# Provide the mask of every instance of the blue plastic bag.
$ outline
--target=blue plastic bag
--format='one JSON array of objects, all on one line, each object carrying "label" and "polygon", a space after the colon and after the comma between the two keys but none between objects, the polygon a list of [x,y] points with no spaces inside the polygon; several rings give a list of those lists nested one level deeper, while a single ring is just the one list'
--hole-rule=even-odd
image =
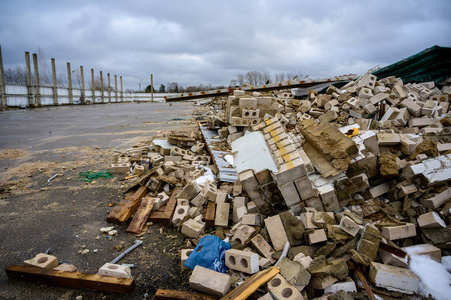
[{"label": "blue plastic bag", "polygon": [[225,273],[228,269],[225,264],[225,251],[231,249],[231,244],[226,242],[225,242],[216,236],[212,235],[209,235],[202,238],[201,239],[196,247],[185,262],[184,266],[194,269],[198,265],[218,272]]}]

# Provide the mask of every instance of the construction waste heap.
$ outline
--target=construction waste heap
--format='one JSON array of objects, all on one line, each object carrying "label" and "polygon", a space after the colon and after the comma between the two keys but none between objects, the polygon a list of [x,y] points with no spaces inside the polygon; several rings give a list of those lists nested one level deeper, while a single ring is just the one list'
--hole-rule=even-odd
[{"label": "construction waste heap", "polygon": [[[421,255],[451,268],[451,222],[451,143],[450,78],[439,88],[432,82],[404,84],[400,78],[391,77],[379,78],[369,73],[339,88],[331,84],[323,94],[311,89],[306,99],[295,99],[290,90],[260,93],[237,90],[227,97],[213,100],[204,108],[207,120],[199,123],[198,132],[160,132],[154,137],[117,156],[110,168],[111,173],[129,176],[131,167],[138,180],[123,189],[133,192],[109,212],[107,222],[122,224],[131,220],[126,232],[139,234],[149,222],[175,227],[197,248],[180,249],[181,269],[192,273],[189,280],[190,286],[199,292],[196,299],[314,299],[392,299],[424,294],[425,276],[409,266],[409,261]],[[223,253],[216,248],[206,253],[209,244],[202,244],[202,239],[215,236],[218,247],[225,247]],[[165,293],[183,298],[185,291],[157,291],[156,299],[165,299]],[[214,255],[210,265],[201,259]],[[195,253],[197,261],[187,263]],[[131,277],[128,268],[122,277]]]}]

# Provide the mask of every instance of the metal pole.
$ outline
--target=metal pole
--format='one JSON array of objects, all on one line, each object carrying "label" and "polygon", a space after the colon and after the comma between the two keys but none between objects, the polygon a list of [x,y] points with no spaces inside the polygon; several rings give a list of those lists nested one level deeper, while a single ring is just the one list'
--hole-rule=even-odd
[{"label": "metal pole", "polygon": [[25,57],[27,72],[27,83],[28,101],[30,106],[34,106],[35,104],[33,93],[32,84],[31,71],[30,54],[29,52],[25,52]]},{"label": "metal pole", "polygon": [[151,100],[152,104],[154,102],[153,93],[154,89],[153,80],[153,74],[151,74]]},{"label": "metal pole", "polygon": [[37,55],[35,52],[33,55],[34,72],[35,78],[36,100],[36,104],[39,106],[41,106],[41,99],[39,81],[40,81],[39,77],[38,62]]},{"label": "metal pole", "polygon": [[114,75],[115,81],[115,92],[116,104],[118,101],[118,92],[117,79],[117,75]]},{"label": "metal pole", "polygon": [[1,107],[2,109],[6,109],[7,105],[6,88],[4,74],[3,62],[2,58],[1,45],[0,46],[0,85],[1,103]]},{"label": "metal pole", "polygon": [[69,105],[72,105],[73,103],[73,99],[72,84],[72,80],[71,76],[72,72],[71,69],[70,64],[71,63],[67,62],[67,67],[68,79],[68,83],[69,101]]},{"label": "metal pole", "polygon": [[53,86],[53,95],[54,105],[58,106],[58,98],[57,81],[56,74],[55,59],[51,57],[52,76]]},{"label": "metal pole", "polygon": [[101,87],[101,102],[104,103],[104,89],[103,74],[101,70],[100,72],[100,79],[101,83],[100,81]]},{"label": "metal pole", "polygon": [[109,101],[107,102],[111,103],[111,90],[110,77],[110,73],[107,73],[108,85],[108,91]]},{"label": "metal pole", "polygon": [[92,104],[95,104],[95,84],[94,73],[94,69],[91,69],[91,81],[92,97]]},{"label": "metal pole", "polygon": [[120,76],[120,80],[121,90],[121,102],[125,101],[123,99],[123,85],[122,76]]},{"label": "metal pole", "polygon": [[81,86],[82,84],[81,89],[81,95],[82,103],[80,104],[85,104],[85,92],[84,75],[83,66],[80,66],[80,72]]}]

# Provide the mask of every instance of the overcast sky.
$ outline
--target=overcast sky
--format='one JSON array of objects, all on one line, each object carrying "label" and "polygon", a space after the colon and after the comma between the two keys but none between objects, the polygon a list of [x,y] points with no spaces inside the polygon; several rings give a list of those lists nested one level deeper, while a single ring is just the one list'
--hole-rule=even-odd
[{"label": "overcast sky", "polygon": [[35,53],[39,47],[43,49],[50,63],[50,58],[56,58],[58,73],[66,72],[66,62],[70,62],[73,70],[83,64],[85,71],[85,80],[90,80],[90,69],[123,76],[124,88],[137,89],[141,78],[143,87],[150,83],[150,74],[153,73],[155,86],[169,82],[177,82],[184,87],[201,84],[226,85],[238,74],[252,70],[269,71],[273,74],[280,72],[309,75],[313,79],[353,73],[360,75],[377,65],[383,67],[434,45],[451,46],[451,0],[371,0],[324,0],[285,0],[237,1],[233,0],[175,1],[92,0],[88,1],[50,0],[0,0],[0,39],[5,67],[14,67],[24,63],[24,51]]}]

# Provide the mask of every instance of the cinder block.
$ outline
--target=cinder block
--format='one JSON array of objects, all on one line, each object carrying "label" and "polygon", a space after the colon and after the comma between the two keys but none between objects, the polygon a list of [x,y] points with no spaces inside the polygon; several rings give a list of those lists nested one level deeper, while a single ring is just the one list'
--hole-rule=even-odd
[{"label": "cinder block", "polygon": [[109,172],[113,174],[124,174],[130,171],[130,163],[120,163],[116,164],[112,164],[109,169]]},{"label": "cinder block", "polygon": [[217,187],[216,182],[210,181],[206,181],[202,190],[202,193],[203,197],[213,202],[217,201],[216,200],[217,194]]},{"label": "cinder block", "polygon": [[58,260],[58,258],[54,256],[42,253],[38,253],[34,258],[27,260],[24,261],[24,265],[34,266],[47,269],[52,269],[58,266],[59,265]]},{"label": "cinder block", "polygon": [[369,99],[373,97],[374,96],[371,89],[364,87],[360,89],[358,93],[359,98]]},{"label": "cinder block", "polygon": [[208,200],[206,198],[205,199],[201,193],[199,193],[191,200],[191,204],[197,207],[200,207],[204,205]]},{"label": "cinder block", "polygon": [[412,294],[417,292],[420,279],[415,275],[413,271],[406,269],[388,265],[372,262],[370,268],[369,274],[369,278],[372,283],[379,287],[387,289],[391,291],[395,291],[408,294]]},{"label": "cinder block", "polygon": [[325,211],[330,212],[337,210],[341,207],[338,199],[336,194],[334,186],[331,184],[327,184],[318,188],[318,192],[323,204],[324,208]]},{"label": "cinder block", "polygon": [[436,212],[431,212],[424,214],[420,215],[417,219],[418,224],[420,228],[442,228],[446,227],[446,224],[440,217]]},{"label": "cinder block", "polygon": [[252,227],[247,225],[240,225],[235,232],[231,240],[233,242],[235,241],[243,245],[247,243],[252,235],[256,232],[255,228]]},{"label": "cinder block", "polygon": [[189,211],[189,205],[177,205],[177,206],[174,213],[172,221],[173,226],[178,226],[187,215],[188,215]]},{"label": "cinder block", "polygon": [[227,202],[228,194],[224,191],[219,190],[218,192],[217,190],[216,203],[222,203]]},{"label": "cinder block", "polygon": [[288,240],[286,233],[279,215],[275,216],[269,217],[265,219],[265,225],[271,240],[273,246],[276,251],[282,251],[285,245]]},{"label": "cinder block", "polygon": [[199,237],[204,231],[205,225],[205,223],[198,222],[193,219],[188,219],[190,220],[185,221],[182,225],[181,233],[188,237],[195,238]]},{"label": "cinder block", "polygon": [[192,252],[195,249],[182,249],[181,252],[181,270],[190,270],[190,268],[189,268],[184,265],[186,260],[187,260],[189,256]]},{"label": "cinder block", "polygon": [[196,181],[192,181],[183,188],[177,196],[177,199],[181,198],[182,199],[192,200],[195,196],[201,192],[201,188]]},{"label": "cinder block", "polygon": [[[260,109],[249,109],[243,108],[241,117],[244,118],[254,118],[254,119],[258,118],[260,113]],[[254,125],[256,125],[255,123]]]},{"label": "cinder block", "polygon": [[210,294],[220,297],[224,296],[229,292],[231,284],[231,276],[226,274],[214,271],[197,265],[194,269],[192,274],[189,280],[190,287],[196,290]]},{"label": "cinder block", "polygon": [[259,259],[258,254],[250,252],[234,249],[230,249],[225,252],[225,260],[226,266],[233,270],[243,272],[249,274],[253,274],[259,271]]},{"label": "cinder block", "polygon": [[144,174],[144,166],[142,165],[135,165],[134,170],[134,174],[136,175],[140,175]]},{"label": "cinder block", "polygon": [[298,290],[280,275],[278,274],[275,276],[269,281],[267,286],[269,291],[274,299],[278,300],[287,299],[293,299],[300,300],[304,299],[300,291]]},{"label": "cinder block", "polygon": [[129,267],[116,264],[106,263],[99,269],[98,274],[100,275],[118,277],[127,278],[131,278],[131,271]]},{"label": "cinder block", "polygon": [[240,98],[239,101],[239,107],[242,108],[257,108],[257,103],[258,103],[256,98]]},{"label": "cinder block", "polygon": [[390,227],[383,227],[380,235],[388,240],[395,240],[416,236],[416,228],[414,224],[410,223],[406,223],[405,225],[394,226]]},{"label": "cinder block", "polygon": [[302,200],[305,200],[316,196],[316,193],[308,176],[304,176],[295,180],[294,181],[297,190]]},{"label": "cinder block", "polygon": [[217,227],[228,227],[229,216],[230,208],[230,204],[228,203],[217,203],[216,206],[215,225]]}]

